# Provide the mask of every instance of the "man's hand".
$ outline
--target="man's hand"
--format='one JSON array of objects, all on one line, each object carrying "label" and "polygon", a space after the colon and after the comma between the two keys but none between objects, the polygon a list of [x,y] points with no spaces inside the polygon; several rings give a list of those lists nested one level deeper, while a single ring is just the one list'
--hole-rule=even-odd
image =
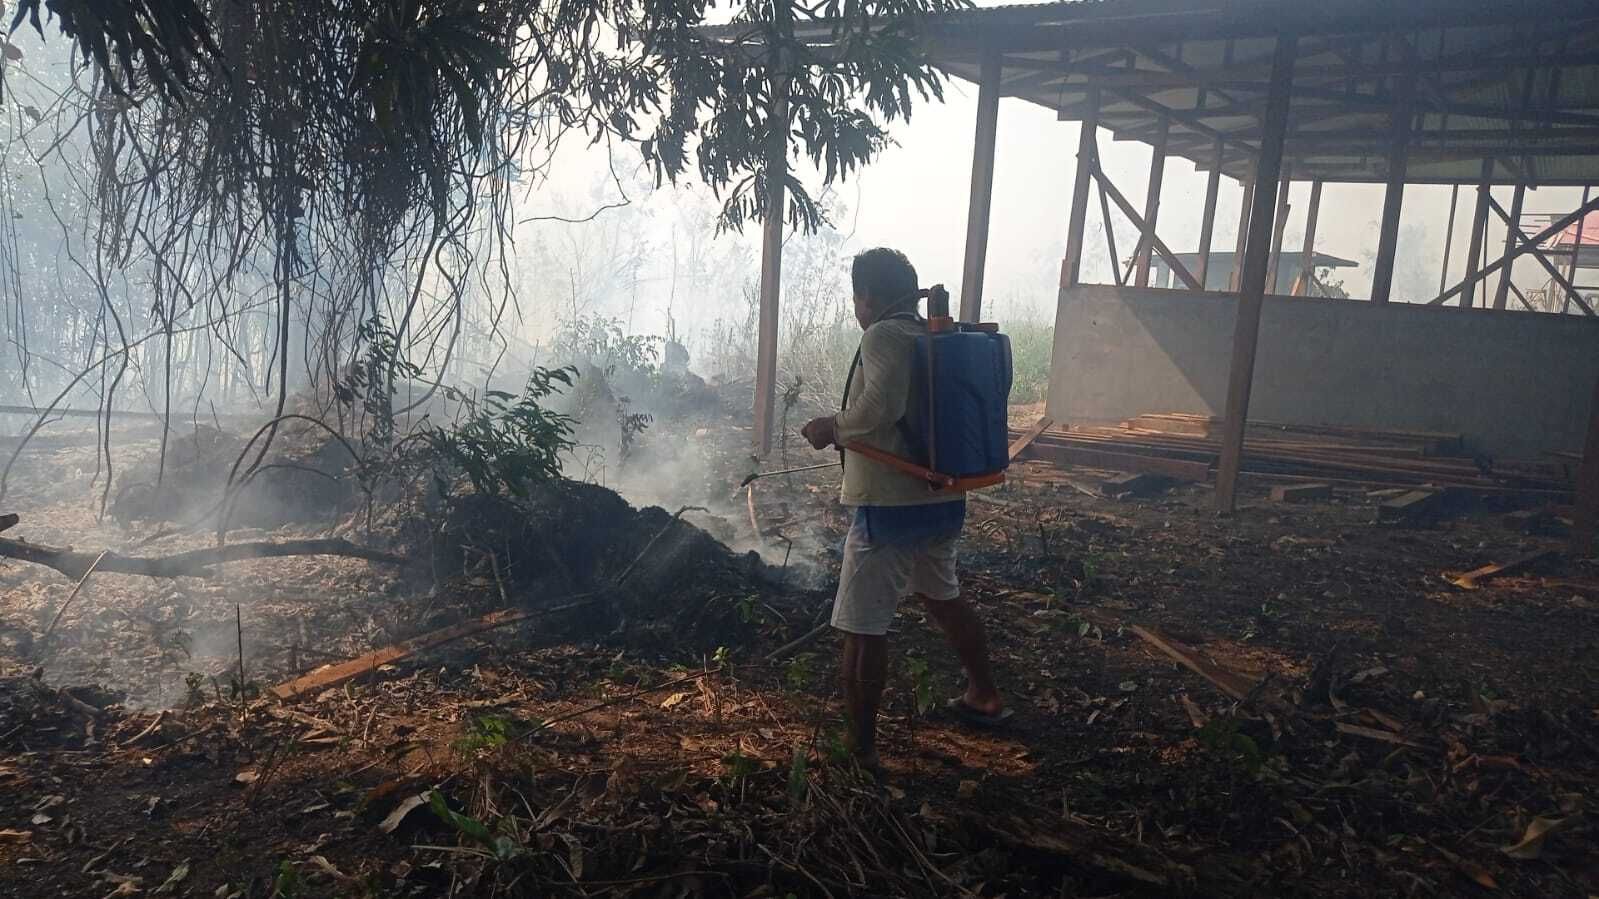
[{"label": "man's hand", "polygon": [[801,434],[814,448],[820,450],[836,444],[835,420],[831,415],[813,419],[805,424],[801,430]]}]

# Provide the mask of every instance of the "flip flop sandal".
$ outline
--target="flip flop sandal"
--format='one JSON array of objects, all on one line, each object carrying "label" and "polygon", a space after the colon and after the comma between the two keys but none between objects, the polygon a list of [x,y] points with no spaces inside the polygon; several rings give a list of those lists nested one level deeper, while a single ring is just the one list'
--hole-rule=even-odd
[{"label": "flip flop sandal", "polygon": [[997,729],[1005,727],[1014,716],[1014,710],[1008,707],[993,715],[986,714],[968,705],[961,696],[947,700],[946,709],[962,722],[971,726],[984,729]]}]

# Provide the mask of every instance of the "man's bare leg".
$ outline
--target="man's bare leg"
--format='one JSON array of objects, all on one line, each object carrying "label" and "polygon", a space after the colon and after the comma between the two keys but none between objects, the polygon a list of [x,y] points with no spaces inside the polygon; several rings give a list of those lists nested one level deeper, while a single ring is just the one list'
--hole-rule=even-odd
[{"label": "man's bare leg", "polygon": [[862,635],[845,633],[844,638],[841,673],[853,755],[863,767],[875,769],[881,764],[875,747],[876,721],[886,678],[887,659],[885,635]]},{"label": "man's bare leg", "polygon": [[995,715],[1003,710],[1004,704],[995,684],[989,658],[983,625],[970,605],[960,597],[941,601],[917,594],[929,617],[937,623],[962,663],[968,679],[967,687],[963,698],[967,706],[986,715]]}]

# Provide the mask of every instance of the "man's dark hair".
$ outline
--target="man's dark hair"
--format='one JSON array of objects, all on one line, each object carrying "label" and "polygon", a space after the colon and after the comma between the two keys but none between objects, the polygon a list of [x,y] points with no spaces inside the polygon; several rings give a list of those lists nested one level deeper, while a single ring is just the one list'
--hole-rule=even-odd
[{"label": "man's dark hair", "polygon": [[874,308],[882,309],[907,300],[918,292],[918,280],[916,271],[904,254],[894,249],[880,247],[864,251],[855,256],[852,265],[852,286],[855,294],[868,299]]}]

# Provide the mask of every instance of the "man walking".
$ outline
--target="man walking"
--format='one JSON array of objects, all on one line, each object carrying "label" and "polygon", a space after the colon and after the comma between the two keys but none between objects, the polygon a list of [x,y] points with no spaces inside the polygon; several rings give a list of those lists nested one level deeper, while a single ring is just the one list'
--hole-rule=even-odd
[{"label": "man walking", "polygon": [[879,247],[857,255],[851,264],[854,313],[864,332],[839,413],[808,421],[801,433],[817,450],[836,445],[845,450],[841,503],[855,508],[855,518],[847,537],[831,625],[845,634],[841,672],[853,754],[865,770],[881,769],[875,745],[876,719],[887,672],[887,633],[900,600],[913,594],[941,629],[966,671],[967,687],[963,695],[950,700],[947,707],[966,723],[995,727],[1011,716],[993,681],[982,623],[961,596],[956,571],[956,544],[964,524],[966,505],[963,494],[933,492],[924,481],[846,448],[855,441],[903,457],[910,453],[900,426],[911,396],[913,342],[927,327],[915,312],[919,289],[916,272],[902,252]]}]

